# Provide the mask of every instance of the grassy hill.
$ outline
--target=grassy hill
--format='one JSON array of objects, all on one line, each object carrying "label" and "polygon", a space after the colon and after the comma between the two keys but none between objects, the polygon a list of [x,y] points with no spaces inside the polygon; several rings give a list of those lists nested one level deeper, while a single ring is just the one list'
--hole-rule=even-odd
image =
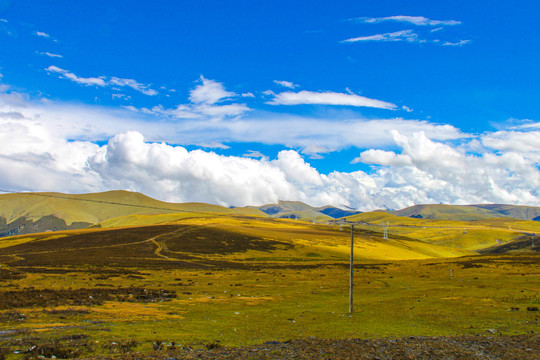
[{"label": "grassy hill", "polygon": [[396,215],[383,211],[376,211],[347,217],[347,221],[356,223],[357,227],[367,230],[382,232],[384,226],[388,226],[388,233],[391,241],[394,236],[403,236],[432,244],[473,251],[478,251],[489,247],[495,248],[526,234],[540,234],[540,222],[534,221],[525,221],[508,217],[504,218],[490,218],[473,221],[463,221],[417,218]]},{"label": "grassy hill", "polygon": [[[492,245],[511,239],[514,235],[512,231],[540,232],[537,226],[520,220],[531,220],[539,217],[540,208],[508,205],[469,205],[465,206],[435,205],[419,205],[396,211],[363,213],[326,206],[317,208],[298,201],[280,201],[276,204],[272,204],[256,207],[227,208],[221,206],[202,203],[186,203],[178,204],[159,201],[139,193],[124,191],[109,191],[100,193],[72,195],[56,193],[25,193],[0,195],[0,237],[49,231],[57,231],[99,226],[108,228],[122,226],[152,225],[194,217],[203,217],[216,214],[247,215],[262,217],[285,218],[320,223],[327,223],[338,217],[345,217],[352,222],[366,222],[380,225],[382,221],[391,221],[393,228],[391,232],[395,235],[405,235],[421,241],[431,241],[435,244],[454,246],[456,242],[465,248],[474,250],[488,244]],[[395,225],[406,226],[427,226],[435,227],[452,227],[451,234],[447,230],[431,231],[396,229]],[[471,239],[472,232],[467,236],[457,236],[466,229],[479,226],[483,228],[478,231],[477,240]],[[499,232],[484,233],[489,228],[499,228]],[[438,223],[432,223],[428,221],[443,221]]]},{"label": "grassy hill", "polygon": [[488,209],[485,209],[472,206],[445,205],[441,204],[430,204],[428,205],[417,205],[400,210],[390,212],[393,214],[399,216],[404,216],[428,219],[440,219],[462,221],[471,221],[492,218],[506,217],[508,216]]},{"label": "grassy hill", "polygon": [[520,206],[514,205],[492,204],[485,204],[483,205],[471,205],[471,206],[488,210],[507,216],[520,219],[527,220],[531,220],[540,221],[540,207]]},{"label": "grassy hill", "polygon": [[280,201],[276,204],[269,204],[258,207],[259,210],[275,218],[280,218],[301,219],[311,221],[325,221],[333,219],[333,217],[326,214],[311,206],[299,201]]},{"label": "grassy hill", "polygon": [[404,209],[390,212],[395,215],[427,219],[440,219],[462,221],[472,221],[493,218],[505,218],[510,217],[525,220],[540,220],[540,207],[495,204],[467,205],[424,204],[412,206]]},{"label": "grassy hill", "polygon": [[178,204],[159,201],[139,193],[124,191],[108,191],[108,192],[85,194],[35,193],[0,194],[0,236],[50,231],[66,230],[72,228],[83,228],[109,219],[136,214],[146,214],[200,213],[242,214],[260,216],[268,216],[264,213],[254,208],[239,208],[231,209],[216,205],[201,203],[186,203]]},{"label": "grassy hill", "polygon": [[[25,254],[18,264],[41,263],[60,264],[64,262],[83,261],[79,256],[83,257],[85,263],[126,261],[133,263],[128,254],[135,250],[137,259],[144,258],[144,263],[153,264],[162,262],[164,256],[170,261],[175,259],[182,263],[186,258],[199,259],[204,254],[203,263],[222,262],[233,264],[264,260],[278,263],[293,261],[311,262],[332,261],[349,258],[349,230],[340,231],[338,226],[315,225],[308,222],[280,219],[269,219],[240,215],[173,214],[169,215],[145,215],[146,226],[125,225],[135,218],[134,222],[141,223],[142,214],[108,220],[100,224],[101,228],[92,228],[60,232],[23,235],[0,239],[0,258]],[[404,236],[395,236],[392,242],[382,240],[379,232],[359,229],[356,233],[355,257],[365,260],[397,260],[463,256],[474,254],[470,251],[422,241]],[[110,249],[125,248],[120,252],[110,252]],[[158,243],[161,248],[158,254],[155,250]],[[33,253],[39,254],[34,258]]]},{"label": "grassy hill", "polygon": [[355,215],[361,213],[360,211],[348,210],[341,209],[333,206],[322,206],[324,207],[314,208],[318,211],[333,218],[342,218],[348,216]]},{"label": "grassy hill", "polygon": [[[154,358],[182,358],[174,349],[185,348],[190,358],[200,354],[196,349],[269,343],[278,345],[291,339],[320,338],[360,338],[475,335],[475,347],[483,334],[522,335],[537,331],[538,287],[538,252],[511,252],[526,250],[531,238],[514,238],[506,242],[509,253],[490,255],[504,248],[491,249],[491,244],[483,241],[467,243],[467,234],[478,231],[506,233],[510,238],[523,233],[503,227],[519,223],[512,218],[468,228],[464,240],[451,240],[451,231],[463,232],[459,222],[398,217],[383,211],[356,215],[354,285],[354,314],[348,314],[349,256],[349,226],[315,224],[305,221],[220,213],[133,214],[100,222],[101,227],[0,238],[0,349],[38,356],[65,358],[141,358],[141,352],[153,354]],[[389,226],[390,240],[382,240],[382,220],[402,226]],[[324,348],[316,348],[313,353],[329,358],[334,356]],[[489,255],[478,255],[473,246],[485,248]],[[521,227],[533,226],[539,222],[522,221]],[[125,225],[144,221],[149,225]],[[275,357],[277,353],[266,353],[266,358]]]}]

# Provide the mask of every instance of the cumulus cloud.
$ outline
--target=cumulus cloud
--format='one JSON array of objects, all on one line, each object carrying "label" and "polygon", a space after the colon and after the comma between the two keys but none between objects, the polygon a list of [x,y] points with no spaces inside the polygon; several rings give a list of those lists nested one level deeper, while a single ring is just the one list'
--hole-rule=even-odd
[{"label": "cumulus cloud", "polygon": [[294,88],[300,86],[288,81],[274,80],[274,84],[275,82],[276,84],[287,88],[294,89]]},{"label": "cumulus cloud", "polygon": [[[71,130],[68,123],[53,128],[48,120],[53,117],[36,116],[24,109],[25,113],[1,110],[0,122],[0,168],[4,174],[0,179],[0,187],[18,190],[81,192],[120,189],[139,191],[162,200],[175,201],[201,201],[225,205],[257,205],[283,200],[299,200],[315,205],[331,204],[369,210],[385,207],[399,208],[418,203],[462,203],[496,202],[529,204],[537,204],[540,199],[538,161],[531,155],[538,154],[538,146],[532,141],[518,153],[513,145],[529,136],[517,132],[484,134],[480,140],[481,154],[469,154],[460,148],[447,143],[432,140],[423,132],[405,134],[395,130],[389,130],[392,141],[401,151],[390,151],[373,148],[362,152],[358,160],[376,166],[371,173],[360,171],[322,174],[310,165],[296,150],[282,150],[275,159],[269,159],[254,151],[240,157],[219,155],[210,151],[198,150],[188,151],[184,146],[176,146],[163,142],[150,142],[138,131],[123,131],[111,136],[105,145],[99,146],[88,140],[72,140],[67,135]],[[495,151],[489,149],[498,139],[506,139],[508,143],[501,143]]]},{"label": "cumulus cloud", "polygon": [[[122,189],[137,191],[167,201],[202,201],[226,205],[254,205],[274,202],[278,200],[299,200],[314,205],[344,205],[365,210],[380,208],[399,208],[420,203],[450,203],[457,204],[490,202],[538,205],[540,198],[538,186],[540,155],[537,131],[509,130],[485,133],[475,136],[464,134],[452,126],[407,119],[350,120],[320,119],[289,116],[273,117],[253,117],[231,121],[217,121],[198,119],[148,121],[143,115],[101,107],[35,101],[11,91],[0,96],[0,187],[16,190],[82,192]],[[347,147],[364,149],[353,162],[371,165],[370,171],[320,173],[301,154],[312,156]],[[210,147],[227,147],[222,142],[242,142],[246,141],[292,146],[303,150],[283,150],[273,159],[253,151],[241,156],[223,156],[207,150],[189,150],[178,144],[198,144]],[[190,105],[224,106],[203,103]]]},{"label": "cumulus cloud", "polygon": [[[431,203],[441,202],[456,204],[482,203],[487,202],[535,205],[540,198],[540,192],[536,184],[540,181],[539,161],[535,148],[531,151],[495,153],[484,148],[481,154],[471,154],[451,145],[433,141],[421,132],[408,137],[394,130],[393,134],[396,144],[402,149],[400,153],[369,150],[363,152],[358,160],[367,163],[382,166],[373,176],[385,190],[383,192],[392,192],[396,196],[394,204],[400,207],[422,202]],[[489,143],[493,134],[488,134],[481,141]],[[409,200],[405,195],[410,195]]]},{"label": "cumulus cloud", "polygon": [[[179,119],[201,119],[210,118],[214,120],[219,120],[226,117],[235,118],[251,110],[246,104],[239,103],[227,104],[220,104],[231,100],[238,95],[233,92],[227,91],[222,83],[213,80],[207,79],[201,76],[196,87],[190,91],[189,100],[192,102],[188,104],[181,104],[174,108],[167,109],[160,105],[150,108],[145,108],[137,109],[133,107],[129,109],[147,114],[162,115]],[[254,95],[249,93],[241,95],[244,97],[250,97]]]},{"label": "cumulus cloud", "polygon": [[191,89],[189,98],[192,103],[201,104],[214,104],[237,95],[232,92],[226,91],[222,83],[207,79],[202,76],[200,78],[200,84],[196,86],[192,91]]},{"label": "cumulus cloud", "polygon": [[460,25],[462,21],[450,20],[434,20],[421,16],[410,16],[399,15],[395,16],[381,17],[376,18],[362,17],[352,19],[350,20],[357,21],[367,23],[395,22],[409,23],[420,26],[447,26]]},{"label": "cumulus cloud", "polygon": [[387,166],[398,166],[411,165],[411,161],[409,157],[405,155],[397,154],[391,151],[387,151],[376,149],[370,149],[362,153],[360,157],[353,159],[352,164],[360,163],[373,164]]},{"label": "cumulus cloud", "polygon": [[[315,205],[329,204],[350,206],[366,210],[384,207],[399,208],[418,203],[435,202],[460,203],[495,202],[518,203],[533,203],[538,200],[539,195],[535,185],[539,179],[538,169],[523,157],[489,154],[479,157],[464,154],[447,145],[431,141],[421,133],[408,137],[395,133],[395,139],[402,149],[402,153],[366,151],[363,157],[383,167],[372,174],[360,171],[349,173],[335,172],[325,175],[318,172],[295,151],[289,150],[281,151],[274,160],[226,156],[200,150],[188,151],[184,148],[163,143],[147,143],[139,132],[127,132],[113,136],[105,146],[82,149],[85,143],[76,143],[68,150],[10,156],[11,161],[22,164],[33,163],[37,173],[42,171],[56,180],[66,177],[60,184],[80,179],[81,172],[86,175],[80,187],[117,188],[139,191],[168,201],[202,201],[226,205],[240,205],[272,203],[280,199],[300,200]],[[59,168],[59,156],[63,156],[76,166]],[[82,160],[72,154],[90,154],[86,161],[87,166],[81,166]],[[518,181],[510,174],[516,172],[526,179]],[[59,141],[56,145],[59,149],[67,147],[69,143]],[[25,167],[19,166],[19,176]],[[37,139],[30,139],[33,144]]]},{"label": "cumulus cloud", "polygon": [[347,39],[342,41],[343,43],[362,42],[376,41],[383,42],[391,42],[404,41],[412,43],[417,42],[427,42],[419,38],[418,34],[411,30],[402,30],[394,32],[378,34],[367,36],[358,37]]},{"label": "cumulus cloud", "polygon": [[497,132],[485,134],[482,139],[482,144],[486,147],[499,151],[509,153],[516,153],[522,156],[526,154],[533,158],[537,161],[540,162],[540,137],[540,131],[531,131],[527,132],[517,131],[499,131]]},{"label": "cumulus cloud", "polygon": [[299,92],[284,92],[276,94],[270,93],[275,97],[267,103],[273,105],[291,105],[310,104],[333,105],[342,105],[360,107],[368,107],[395,110],[397,106],[391,103],[365,97],[354,94],[350,94],[331,92],[323,92],[301,91]]},{"label": "cumulus cloud", "polygon": [[[67,70],[52,65],[44,69],[49,73],[59,74],[61,78],[67,79],[79,84],[87,86],[112,87],[128,87],[143,94],[150,96],[158,95],[158,92],[152,89],[147,85],[142,84],[132,79],[127,79],[115,77],[107,78],[106,76],[92,77],[87,78],[79,76]],[[59,55],[44,53],[49,56],[56,57],[62,57]]]}]

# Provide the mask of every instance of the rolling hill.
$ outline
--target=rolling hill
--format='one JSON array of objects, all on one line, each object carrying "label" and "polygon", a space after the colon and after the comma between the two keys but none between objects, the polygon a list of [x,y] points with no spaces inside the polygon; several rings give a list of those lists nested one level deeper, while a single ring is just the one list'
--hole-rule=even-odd
[{"label": "rolling hill", "polygon": [[359,211],[355,211],[342,209],[329,205],[321,207],[313,207],[300,201],[280,201],[276,204],[270,204],[257,207],[258,209],[275,218],[282,218],[301,219],[311,221],[314,219],[317,221],[322,221],[340,218],[360,213]]},{"label": "rolling hill", "polygon": [[109,219],[136,214],[147,214],[200,213],[241,214],[247,215],[262,216],[268,216],[255,208],[237,208],[231,209],[221,206],[202,203],[186,203],[178,204],[159,201],[139,193],[126,191],[107,191],[109,192],[83,194],[39,193],[26,193],[4,194],[0,195],[0,237],[13,235],[84,228]]},{"label": "rolling hill", "polygon": [[417,218],[428,219],[454,220],[459,221],[471,221],[494,218],[508,218],[508,217],[525,220],[540,220],[540,207],[536,207],[512,205],[491,204],[475,205],[455,205],[433,204],[426,204],[422,205],[417,205],[395,211],[388,212],[398,216],[405,216]]}]

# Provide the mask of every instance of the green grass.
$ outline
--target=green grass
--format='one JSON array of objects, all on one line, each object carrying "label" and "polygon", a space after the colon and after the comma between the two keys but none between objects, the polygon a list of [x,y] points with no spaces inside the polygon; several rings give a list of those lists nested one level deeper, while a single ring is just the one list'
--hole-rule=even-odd
[{"label": "green grass", "polygon": [[[136,341],[136,350],[151,351],[155,341],[200,347],[213,343],[236,346],[310,337],[329,338],[363,338],[483,334],[526,334],[538,328],[540,283],[537,268],[540,256],[536,253],[477,256],[470,248],[490,246],[496,237],[521,235],[516,230],[504,229],[505,223],[491,230],[486,224],[469,224],[466,235],[454,222],[429,222],[430,226],[390,226],[390,241],[382,240],[380,225],[359,224],[355,235],[354,314],[348,314],[349,230],[334,226],[240,215],[229,216],[213,215],[190,216],[172,215],[132,216],[111,221],[108,225],[127,224],[135,219],[152,225],[142,226],[77,230],[0,239],[0,331],[10,332],[0,340],[0,347],[16,349],[31,341],[42,344],[55,343],[69,347],[75,335],[81,355],[118,353],[120,344]],[[164,292],[176,296],[163,297]]]},{"label": "green grass", "polygon": [[[213,213],[254,215],[266,217],[267,215],[257,209],[251,208],[237,208],[231,209],[221,206],[202,203],[169,203],[156,200],[139,193],[124,191],[109,191],[101,193],[78,194],[44,193],[28,193],[6,194],[0,195],[0,218],[4,218],[8,224],[22,216],[30,220],[36,220],[48,215],[53,215],[66,221],[68,225],[74,222],[84,222],[93,224],[114,218],[136,214],[162,214],[183,212],[196,213]],[[120,205],[129,204],[130,206]]]},{"label": "green grass", "polygon": [[[94,342],[106,343],[135,339],[147,352],[155,340],[198,346],[218,341],[224,345],[236,346],[307,337],[336,338],[360,337],[364,338],[439,335],[486,334],[486,328],[506,335],[524,334],[537,329],[538,312],[527,311],[527,307],[539,306],[538,290],[540,285],[535,274],[535,263],[539,257],[514,256],[479,257],[444,260],[402,261],[384,264],[362,263],[355,271],[355,313],[348,315],[348,270],[346,266],[329,265],[312,268],[283,267],[278,269],[238,270],[149,270],[139,278],[120,275],[105,279],[83,272],[60,274],[35,273],[24,279],[12,281],[11,286],[23,287],[32,284],[38,288],[75,288],[82,286],[100,288],[97,284],[109,283],[113,287],[130,284],[142,288],[174,289],[179,297],[170,301],[150,303],[134,303],[107,301],[102,305],[50,307],[46,312],[39,308],[20,308],[16,311],[25,315],[27,320],[3,324],[2,329],[30,329],[31,336],[46,340],[74,334],[85,334]],[[67,308],[72,311],[53,311]]]}]

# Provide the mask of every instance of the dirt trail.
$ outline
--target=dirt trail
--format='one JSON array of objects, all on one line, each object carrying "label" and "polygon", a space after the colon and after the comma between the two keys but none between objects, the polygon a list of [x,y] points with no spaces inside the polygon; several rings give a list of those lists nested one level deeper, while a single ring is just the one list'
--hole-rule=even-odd
[{"label": "dirt trail", "polygon": [[194,228],[207,227],[215,226],[217,224],[206,224],[208,225],[194,227],[190,227],[186,229],[182,228],[175,231],[159,235],[146,240],[151,242],[156,245],[156,249],[154,252],[155,255],[168,261],[180,261],[188,263],[191,263],[207,267],[216,267],[210,264],[206,264],[202,262],[196,261],[189,261],[185,259],[180,259],[168,256],[162,253],[163,250],[167,251],[171,253],[181,254],[180,252],[172,251],[167,248],[166,244],[160,243],[157,239],[161,237],[167,236],[172,234],[183,235],[193,231]]}]

